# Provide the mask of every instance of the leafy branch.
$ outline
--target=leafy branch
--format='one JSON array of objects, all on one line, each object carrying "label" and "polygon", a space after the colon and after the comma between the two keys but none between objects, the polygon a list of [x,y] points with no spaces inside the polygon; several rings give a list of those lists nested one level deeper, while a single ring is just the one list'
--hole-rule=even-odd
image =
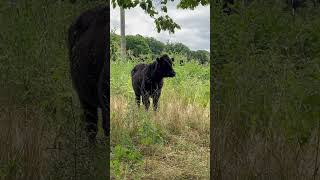
[{"label": "leafy branch", "polygon": [[[175,33],[176,28],[177,29],[181,29],[181,28],[178,24],[174,22],[172,18],[167,15],[168,9],[167,11],[167,6],[168,0],[157,0],[159,1],[153,0],[121,0],[111,0],[111,2],[114,9],[117,5],[126,9],[134,8],[134,7],[138,6],[144,10],[148,15],[154,19],[155,25],[158,32],[160,34],[161,30],[165,31],[169,31],[169,33]],[[177,8],[186,9],[192,9],[192,10],[200,4],[204,6],[209,4],[209,0],[181,0],[179,4],[178,3]],[[156,9],[153,2],[160,2],[160,10]],[[164,15],[159,15],[159,11],[161,11],[166,14]],[[175,0],[171,0],[172,2]]]}]

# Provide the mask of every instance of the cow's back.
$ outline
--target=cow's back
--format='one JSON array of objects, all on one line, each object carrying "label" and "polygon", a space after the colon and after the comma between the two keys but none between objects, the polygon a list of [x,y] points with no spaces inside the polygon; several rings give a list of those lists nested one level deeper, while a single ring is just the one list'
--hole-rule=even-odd
[{"label": "cow's back", "polygon": [[131,74],[132,82],[132,86],[134,90],[136,95],[140,95],[141,93],[141,86],[143,79],[143,78],[145,74],[144,72],[146,68],[149,65],[145,64],[142,63],[137,65],[132,69]]},{"label": "cow's back", "polygon": [[[109,44],[107,30],[108,30],[107,15],[109,11],[108,7],[101,6],[90,10],[82,14],[69,29],[69,35],[68,39],[69,43],[71,73],[71,75],[74,85],[78,93],[81,100],[85,101],[90,104],[94,105],[98,105],[98,81],[105,81],[101,79],[102,71],[107,64],[107,52]],[[73,34],[72,30],[76,32],[77,28],[81,28],[79,34]]]}]

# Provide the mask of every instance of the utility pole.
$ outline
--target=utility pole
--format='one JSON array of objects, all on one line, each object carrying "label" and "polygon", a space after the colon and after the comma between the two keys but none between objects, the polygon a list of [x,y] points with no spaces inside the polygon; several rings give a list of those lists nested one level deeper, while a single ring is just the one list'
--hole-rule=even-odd
[{"label": "utility pole", "polygon": [[121,35],[121,56],[122,60],[125,60],[126,56],[126,47],[125,32],[125,12],[123,8],[124,7],[120,7],[120,19]]}]

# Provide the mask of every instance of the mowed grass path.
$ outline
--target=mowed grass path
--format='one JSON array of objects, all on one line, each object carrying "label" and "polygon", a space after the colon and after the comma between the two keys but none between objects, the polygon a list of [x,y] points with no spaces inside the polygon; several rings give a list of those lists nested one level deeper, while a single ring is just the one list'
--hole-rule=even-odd
[{"label": "mowed grass path", "polygon": [[110,102],[111,118],[111,171],[113,179],[209,179],[209,117],[209,99],[210,95],[209,84],[209,66],[203,66],[196,63],[187,63],[183,66],[175,65],[174,68],[177,74],[175,78],[165,79],[164,86],[160,100],[159,112],[148,111],[144,111],[144,108],[138,109],[134,101],[134,93],[131,86],[131,80],[130,76],[131,70],[137,62],[111,62],[111,98]]}]

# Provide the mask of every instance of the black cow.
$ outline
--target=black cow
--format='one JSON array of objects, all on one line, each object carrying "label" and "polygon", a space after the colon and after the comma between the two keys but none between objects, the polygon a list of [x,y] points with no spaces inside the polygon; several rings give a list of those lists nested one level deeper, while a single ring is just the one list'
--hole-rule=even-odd
[{"label": "black cow", "polygon": [[139,64],[135,66],[131,72],[132,81],[132,85],[134,90],[138,107],[140,106],[140,99],[142,95],[143,104],[145,105],[146,110],[148,110],[150,105],[150,100],[149,102],[150,95],[153,100],[153,109],[156,111],[158,107],[158,101],[160,97],[163,84],[163,78],[168,77],[175,77],[175,72],[172,67],[172,63],[174,60],[174,58],[170,59],[169,55],[163,55],[151,64]]},{"label": "black cow", "polygon": [[71,76],[74,88],[77,92],[81,105],[84,111],[86,122],[86,129],[90,142],[95,142],[96,134],[97,134],[98,108],[101,108],[102,114],[102,125],[105,135],[109,137],[109,123],[108,119],[109,115],[109,109],[108,105],[109,101],[109,86],[108,82],[109,76],[109,63],[108,59],[109,55],[109,7],[105,6],[100,6],[95,8],[88,10],[81,14],[69,28],[68,33],[68,40]]}]

